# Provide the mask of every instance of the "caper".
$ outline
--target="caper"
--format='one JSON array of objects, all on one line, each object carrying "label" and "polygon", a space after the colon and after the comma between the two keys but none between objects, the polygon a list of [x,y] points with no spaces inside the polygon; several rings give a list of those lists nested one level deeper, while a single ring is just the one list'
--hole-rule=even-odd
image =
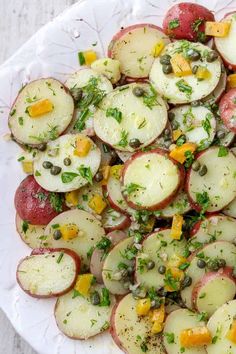
[{"label": "caper", "polygon": [[218,130],[216,134],[217,138],[222,139],[225,137],[225,132],[221,130],[219,130],[219,132]]},{"label": "caper", "polygon": [[197,264],[198,267],[202,269],[206,267],[206,262],[202,259],[198,259]]},{"label": "caper", "polygon": [[197,73],[198,67],[197,65],[194,65],[192,69],[192,73],[195,74]]},{"label": "caper", "polygon": [[50,170],[50,172],[52,175],[56,175],[60,174],[61,170],[62,170],[61,167],[57,166],[52,166]]},{"label": "caper", "polygon": [[209,51],[206,58],[207,62],[211,62],[210,63],[215,61],[218,57],[218,54],[214,51]]},{"label": "caper", "polygon": [[210,259],[207,264],[208,269],[212,270],[213,271],[218,271],[220,267],[219,264],[218,260],[216,259]]},{"label": "caper", "polygon": [[166,270],[166,267],[163,265],[162,265],[158,267],[158,272],[161,274],[165,274]]},{"label": "caper", "polygon": [[184,281],[183,279],[181,286],[182,286],[182,290],[183,289],[190,286],[192,283],[192,278],[189,276],[185,276]]},{"label": "caper", "polygon": [[39,151],[45,151],[47,147],[47,144],[45,143],[43,143],[37,146],[37,147]]},{"label": "caper", "polygon": [[192,61],[196,61],[200,59],[201,57],[201,56],[200,52],[191,48],[188,51],[187,49],[187,54],[186,52],[188,58]]},{"label": "caper", "polygon": [[80,88],[75,87],[70,90],[72,96],[76,102],[80,101],[82,97],[83,93],[82,89]]},{"label": "caper", "polygon": [[164,143],[164,147],[168,149],[169,149],[169,148],[172,143],[172,141],[168,139],[168,141],[167,139]]},{"label": "caper", "polygon": [[155,262],[151,260],[149,261],[148,261],[147,265],[147,269],[150,270],[152,270],[155,266]]},{"label": "caper", "polygon": [[62,236],[62,234],[60,230],[58,229],[59,230],[55,230],[53,234],[53,237],[55,240],[59,240]]},{"label": "caper", "polygon": [[100,171],[99,171],[95,174],[94,179],[96,182],[99,182],[103,180],[103,173]]},{"label": "caper", "polygon": [[45,169],[49,169],[54,165],[49,161],[44,161],[42,165]]},{"label": "caper", "polygon": [[167,54],[164,55],[160,57],[160,62],[162,65],[166,65],[170,64],[171,56]]},{"label": "caper", "polygon": [[164,74],[168,74],[172,73],[172,65],[170,64],[165,64],[162,66],[162,70]]},{"label": "caper", "polygon": [[115,150],[111,150],[110,155],[111,153],[111,159],[110,164],[114,164],[116,161],[118,157],[118,156]]},{"label": "caper", "polygon": [[167,136],[171,135],[170,134],[170,129],[166,128],[164,131],[164,135]]},{"label": "caper", "polygon": [[90,296],[90,300],[92,305],[99,305],[100,303],[100,296],[98,292],[96,291],[94,291]]},{"label": "caper", "polygon": [[172,128],[175,130],[179,128],[179,123],[175,120],[173,120],[171,124],[172,124]]},{"label": "caper", "polygon": [[145,92],[145,91],[142,87],[138,86],[136,86],[135,88],[134,86],[132,93],[133,91],[133,93],[136,97],[140,97],[144,96]]},{"label": "caper", "polygon": [[168,118],[171,122],[175,117],[175,113],[173,112],[169,112],[168,114]]},{"label": "caper", "polygon": [[192,107],[197,107],[201,105],[201,102],[196,100],[194,101],[192,101],[191,104]]},{"label": "caper", "polygon": [[192,169],[195,171],[198,171],[199,170],[201,166],[199,162],[200,161],[195,160],[197,161],[194,161],[192,165]]},{"label": "caper", "polygon": [[218,264],[220,268],[224,268],[226,265],[226,261],[223,259],[218,259]]},{"label": "caper", "polygon": [[206,165],[202,165],[199,170],[199,172],[198,172],[200,176],[202,176],[206,175],[207,171],[207,169]]},{"label": "caper", "polygon": [[129,144],[130,147],[135,149],[140,147],[141,143],[139,139],[135,138],[134,139],[130,139]]},{"label": "caper", "polygon": [[67,157],[67,158],[64,159],[63,162],[65,166],[70,166],[71,164],[71,159]]}]

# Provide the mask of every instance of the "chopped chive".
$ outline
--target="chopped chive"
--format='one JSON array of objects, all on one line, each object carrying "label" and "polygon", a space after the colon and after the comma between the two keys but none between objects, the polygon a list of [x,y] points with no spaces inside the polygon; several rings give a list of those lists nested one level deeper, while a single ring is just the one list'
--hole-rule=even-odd
[{"label": "chopped chive", "polygon": [[60,253],[59,258],[58,256],[57,263],[59,264],[61,261],[64,255],[64,253]]}]

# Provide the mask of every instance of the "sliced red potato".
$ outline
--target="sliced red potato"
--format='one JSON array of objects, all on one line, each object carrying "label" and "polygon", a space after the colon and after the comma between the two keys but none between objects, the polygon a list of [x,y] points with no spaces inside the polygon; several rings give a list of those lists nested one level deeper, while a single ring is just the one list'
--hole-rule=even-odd
[{"label": "sliced red potato", "polygon": [[220,59],[216,59],[214,62],[208,63],[206,60],[206,54],[212,50],[200,43],[192,43],[184,41],[177,41],[166,46],[162,53],[163,55],[167,54],[172,57],[177,52],[183,53],[183,51],[186,51],[187,46],[201,53],[201,59],[191,63],[192,68],[194,65],[203,66],[209,71],[209,78],[200,81],[194,74],[182,77],[178,77],[173,74],[163,74],[162,65],[160,62],[160,58],[155,59],[150,74],[150,80],[157,92],[164,96],[170,103],[179,104],[191,102],[196,100],[200,100],[209,95],[216,87],[219,82],[221,75],[221,64]]},{"label": "sliced red potato", "polygon": [[234,89],[229,90],[222,98],[219,105],[219,109],[221,118],[228,129],[234,133],[236,133],[236,88],[232,88]]},{"label": "sliced red potato", "polygon": [[114,341],[122,351],[126,353],[133,354],[142,354],[144,351],[143,347],[148,349],[144,349],[149,354],[164,354],[165,352],[161,342],[161,336],[152,334],[151,331],[152,324],[148,316],[139,317],[136,312],[136,307],[137,301],[133,298],[132,294],[128,294],[120,300],[118,304],[113,308],[111,319],[111,327],[110,332]]},{"label": "sliced red potato", "polygon": [[[109,328],[110,317],[112,309],[115,303],[115,299],[114,296],[110,295],[110,306],[100,306],[91,304],[89,295],[85,297],[81,296],[75,296],[73,290],[63,296],[59,297],[56,303],[54,313],[57,325],[60,330],[68,337],[75,339],[87,339],[105,331],[105,330]],[[104,287],[100,285],[96,285],[91,288],[91,293],[96,291],[102,296],[102,290]]]},{"label": "sliced red potato", "polygon": [[[74,111],[74,102],[72,97],[63,84],[57,80],[52,78],[46,78],[33,81],[25,86],[20,92],[12,106],[9,117],[9,127],[14,137],[19,143],[33,145],[38,145],[55,139],[65,130],[72,120]],[[49,109],[42,109],[40,114],[34,117],[30,115],[29,108],[39,103],[50,105]]]},{"label": "sliced red potato", "polygon": [[[43,152],[40,153],[38,158],[34,164],[34,175],[36,180],[41,186],[47,190],[55,192],[57,191],[64,192],[75,190],[89,183],[92,184],[92,178],[96,173],[100,165],[101,157],[101,152],[91,139],[81,134],[67,134],[47,144],[47,149]],[[90,144],[90,148],[87,154],[80,158],[76,153],[76,143],[78,139],[87,139]],[[42,166],[45,161],[49,161],[52,165],[61,168],[60,172],[55,175],[51,174],[51,168],[46,168]],[[69,158],[71,162],[69,166],[66,166],[64,162],[65,158]]]},{"label": "sliced red potato", "polygon": [[199,211],[203,208],[203,204],[205,200],[204,208],[208,212],[215,212],[221,210],[231,202],[236,197],[236,180],[235,176],[236,168],[236,157],[232,152],[225,147],[218,147],[214,146],[204,151],[198,155],[196,159],[200,164],[202,166],[206,166],[207,171],[205,175],[201,176],[198,171],[195,171],[191,168],[188,172],[186,183],[186,189],[191,203],[194,208]]},{"label": "sliced red potato", "polygon": [[[164,286],[164,281],[165,275],[159,273],[158,268],[163,265],[167,265],[168,262],[173,255],[179,256],[183,255],[186,247],[186,243],[185,239],[180,240],[174,240],[170,235],[171,229],[165,229],[155,232],[147,236],[142,243],[142,249],[138,253],[136,257],[135,272],[135,276],[137,283],[141,283],[147,288],[155,287],[156,290]],[[148,270],[145,265],[149,260],[154,261],[155,265],[154,269]]]},{"label": "sliced red potato", "polygon": [[231,145],[235,138],[235,133],[228,129],[225,125],[220,117],[217,117],[216,120],[216,136],[218,141],[218,145],[226,146],[227,147]]},{"label": "sliced red potato", "polygon": [[19,215],[17,213],[16,216],[16,220],[15,218],[16,225],[16,229],[21,238],[29,247],[33,249],[36,248],[40,248],[44,243],[45,238],[44,233],[46,226],[47,225],[33,225],[21,219]]},{"label": "sliced red potato", "polygon": [[230,353],[235,354],[236,350],[236,344],[228,339],[227,336],[228,333],[231,328],[232,324],[235,320],[236,312],[236,300],[233,300],[226,303],[216,310],[216,311],[211,317],[208,322],[207,326],[211,333],[214,340],[211,344],[207,346],[207,354]]},{"label": "sliced red potato", "polygon": [[111,208],[108,208],[103,212],[102,217],[102,224],[106,232],[110,232],[116,230],[123,230],[129,227],[131,223],[131,222],[130,218],[126,215],[122,214],[116,210],[115,210]]},{"label": "sliced red potato", "polygon": [[30,296],[41,298],[47,298],[61,295],[66,293],[72,289],[74,285],[80,270],[80,260],[77,254],[73,251],[62,248],[57,249],[34,249],[31,255],[21,260],[17,268],[16,275],[18,283],[22,289]]},{"label": "sliced red potato", "polygon": [[120,70],[123,75],[133,78],[144,78],[148,77],[154,58],[155,46],[159,44],[163,47],[170,42],[169,38],[164,34],[161,28],[152,24],[138,24],[129,26],[121,30],[113,37],[108,49],[108,56],[112,58],[120,61]]},{"label": "sliced red potato", "polygon": [[170,218],[174,217],[174,215],[178,214],[182,215],[186,213],[191,210],[191,206],[189,202],[187,194],[183,191],[180,191],[173,201],[168,205],[164,208],[159,211],[160,213],[160,217],[166,218]]},{"label": "sliced red potato", "polygon": [[118,157],[120,158],[122,162],[125,162],[135,153],[126,151],[121,151],[117,150]]},{"label": "sliced red potato", "polygon": [[[131,152],[146,146],[150,144],[161,134],[165,127],[167,122],[167,111],[165,103],[162,99],[149,84],[135,83],[116,88],[114,91],[106,96],[101,103],[98,110],[94,113],[94,127],[96,135],[104,142],[112,146],[118,150]],[[132,139],[138,139],[140,143],[136,149],[128,144],[133,140]],[[133,91],[138,88],[144,91],[144,95],[140,97],[135,96]]]},{"label": "sliced red potato", "polygon": [[232,243],[225,241],[218,241],[213,243],[212,243],[205,246],[200,250],[195,255],[190,258],[190,264],[186,271],[186,275],[191,277],[192,281],[191,285],[185,288],[181,291],[181,295],[182,299],[187,307],[191,309],[193,308],[192,299],[192,292],[195,286],[201,279],[205,275],[206,269],[204,268],[199,268],[197,264],[199,259],[198,255],[204,256],[204,259],[208,257],[211,259],[217,258],[225,260],[226,266],[230,267],[234,267],[236,260],[236,247]]},{"label": "sliced red potato", "polygon": [[236,68],[236,57],[235,59],[236,53],[234,43],[235,43],[236,35],[236,12],[233,12],[226,15],[221,22],[229,22],[231,23],[229,32],[227,36],[222,38],[215,38],[215,45],[217,50],[220,54],[230,70],[235,70]]},{"label": "sliced red potato", "polygon": [[202,101],[207,103],[210,104],[214,104],[214,103],[219,101],[224,93],[226,89],[227,79],[227,74],[225,69],[224,69],[221,74],[220,80],[215,88],[212,93],[205,97]]},{"label": "sliced red potato", "polygon": [[103,143],[100,139],[95,136],[94,135],[93,140],[99,149],[100,149],[101,153],[101,166],[105,166],[110,165],[113,161],[114,163],[114,158],[115,152],[107,145]]},{"label": "sliced red potato", "polygon": [[[180,341],[180,335],[182,331],[192,328],[199,327],[204,327],[206,322],[199,320],[199,315],[193,312],[186,309],[180,309],[170,313],[167,318],[165,324],[163,334],[163,341],[167,354],[179,354],[183,353],[183,348]],[[187,354],[206,354],[206,349],[202,346],[199,347],[185,348],[184,353]],[[171,335],[171,340],[170,338]]]},{"label": "sliced red potato", "polygon": [[234,199],[233,200],[233,201],[226,206],[222,211],[225,215],[230,216],[228,217],[236,218],[236,198]]},{"label": "sliced red potato", "polygon": [[166,151],[160,149],[157,149],[146,152],[138,152],[131,157],[125,164],[123,169],[122,182],[123,193],[130,207],[137,209],[157,210],[165,207],[173,200],[180,186],[180,184],[184,177],[184,172],[175,161],[169,158]]},{"label": "sliced red potato", "polygon": [[112,243],[113,247],[114,246],[126,238],[127,238],[127,233],[123,231],[119,230],[113,230],[115,231],[111,231],[106,234],[106,237],[110,239]]},{"label": "sliced red potato", "polygon": [[[48,225],[45,230],[45,243],[47,243],[47,247],[58,248],[62,247],[70,249],[76,252],[80,256],[83,268],[87,268],[89,264],[89,259],[88,254],[91,250],[91,248],[95,246],[105,234],[105,232],[102,226],[100,221],[94,216],[86,211],[75,209],[62,213],[57,217],[52,220]],[[75,225],[78,229],[78,236],[72,239],[67,240],[62,237],[59,239],[54,239],[53,234],[63,225]]]},{"label": "sliced red potato", "polygon": [[[122,269],[118,268],[121,263],[126,265],[128,267],[132,266],[133,260],[129,257],[130,253],[133,249],[133,243],[134,241],[132,236],[121,241],[112,248],[105,259],[103,266],[102,276],[104,284],[109,291],[113,294],[119,295],[123,295],[129,292],[129,289],[125,289],[124,284],[126,280],[121,277],[120,275]],[[135,253],[134,256],[135,258]]]},{"label": "sliced red potato", "polygon": [[211,272],[204,275],[203,277],[195,286],[192,293],[192,301],[193,305],[198,312],[201,313],[203,312],[207,314],[208,317],[212,316],[215,311],[221,306],[227,302],[234,299],[236,292],[236,286],[235,279],[232,274],[233,270],[232,268],[227,267],[221,269],[217,272]]}]

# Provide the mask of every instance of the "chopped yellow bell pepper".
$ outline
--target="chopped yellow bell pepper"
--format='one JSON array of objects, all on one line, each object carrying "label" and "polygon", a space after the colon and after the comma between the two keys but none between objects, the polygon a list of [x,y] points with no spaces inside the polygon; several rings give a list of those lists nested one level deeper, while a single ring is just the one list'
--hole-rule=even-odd
[{"label": "chopped yellow bell pepper", "polygon": [[182,232],[183,220],[183,216],[179,214],[175,214],[172,221],[172,225],[170,235],[170,237],[176,240],[179,240],[181,238]]},{"label": "chopped yellow bell pepper", "polygon": [[121,176],[122,170],[124,166],[122,165],[113,165],[115,166],[111,166],[110,169],[110,176],[114,177],[115,179],[119,180]]},{"label": "chopped yellow bell pepper", "polygon": [[161,40],[155,44],[152,50],[151,54],[154,58],[158,57],[164,48],[165,47],[165,43]]},{"label": "chopped yellow bell pepper", "polygon": [[74,151],[74,155],[78,156],[79,157],[83,157],[87,156],[90,150],[92,145],[90,139],[86,137],[78,137],[76,141],[76,149]]},{"label": "chopped yellow bell pepper", "polygon": [[27,106],[27,111],[30,117],[32,118],[36,118],[43,115],[48,113],[52,111],[54,108],[53,103],[48,99],[44,99],[28,107]]},{"label": "chopped yellow bell pepper", "polygon": [[91,287],[94,277],[92,274],[88,273],[87,274],[79,275],[76,282],[74,289],[78,291],[81,295],[86,296],[89,294],[89,291]]},{"label": "chopped yellow bell pepper", "polygon": [[207,68],[200,66],[199,66],[195,75],[195,77],[199,80],[203,80],[207,79],[206,80],[211,78],[211,73]]},{"label": "chopped yellow bell pepper", "polygon": [[189,63],[180,53],[177,53],[170,59],[173,70],[175,76],[180,77],[187,76],[192,74],[192,71],[191,67]]},{"label": "chopped yellow bell pepper", "polygon": [[79,197],[79,190],[73,190],[75,191],[67,192],[65,195],[65,199],[68,205],[71,206],[76,206],[78,205]]},{"label": "chopped yellow bell pepper", "polygon": [[152,322],[156,322],[163,323],[165,318],[165,308],[164,304],[161,304],[160,308],[152,310],[150,314],[150,319]]},{"label": "chopped yellow bell pepper", "polygon": [[205,24],[205,34],[208,36],[220,37],[221,38],[228,36],[231,25],[231,23],[229,22],[215,22],[207,21]]},{"label": "chopped yellow bell pepper", "polygon": [[22,161],[22,167],[24,172],[28,174],[33,174],[33,161]]},{"label": "chopped yellow bell pepper", "polygon": [[112,168],[108,165],[104,166],[101,169],[103,176],[103,180],[101,181],[101,185],[106,185],[110,174],[110,169]]},{"label": "chopped yellow bell pepper", "polygon": [[186,161],[186,155],[185,155],[187,151],[191,151],[189,152],[194,153],[197,148],[197,144],[189,142],[190,143],[185,143],[181,146],[178,147],[178,146],[170,152],[169,156],[175,160],[182,164]]},{"label": "chopped yellow bell pepper", "polygon": [[153,334],[157,334],[161,332],[162,332],[163,328],[164,328],[164,324],[157,321],[156,320],[153,324],[152,328],[151,329],[151,333]]},{"label": "chopped yellow bell pepper", "polygon": [[107,204],[104,200],[101,195],[97,194],[95,194],[90,200],[88,204],[90,208],[94,210],[96,213],[100,215],[103,211],[106,208]]},{"label": "chopped yellow bell pepper", "polygon": [[232,74],[227,77],[227,86],[229,89],[232,88],[236,88],[236,73],[234,74]]},{"label": "chopped yellow bell pepper", "polygon": [[78,228],[75,224],[64,224],[66,225],[61,225],[60,228],[59,228],[62,234],[62,238],[67,241],[73,239],[78,236],[79,229]]},{"label": "chopped yellow bell pepper", "polygon": [[169,292],[171,292],[178,291],[180,288],[180,283],[184,278],[184,272],[178,268],[174,267],[169,267],[171,268],[167,268],[166,275],[167,275],[173,278],[175,286],[172,286],[170,282],[166,283],[164,287],[165,290]]},{"label": "chopped yellow bell pepper", "polygon": [[167,267],[177,267],[177,268],[181,265],[185,263],[186,263],[187,259],[177,254],[172,254],[170,258],[167,263]]},{"label": "chopped yellow bell pepper", "polygon": [[142,299],[138,300],[136,307],[136,312],[139,316],[143,316],[147,315],[151,307],[151,302],[150,298],[144,298],[146,299]]},{"label": "chopped yellow bell pepper", "polygon": [[173,132],[173,140],[175,141],[179,140],[177,139],[184,133],[179,129],[175,130]]},{"label": "chopped yellow bell pepper", "polygon": [[231,324],[228,332],[227,333],[226,338],[232,342],[232,343],[236,344],[236,320],[233,320],[232,324]]},{"label": "chopped yellow bell pepper", "polygon": [[78,57],[79,59],[80,65],[85,65],[90,66],[93,62],[97,60],[97,55],[95,51],[91,50],[87,50],[87,51],[80,52],[78,53]]},{"label": "chopped yellow bell pepper", "polygon": [[204,326],[205,327],[197,327],[184,330],[180,333],[180,342],[181,346],[186,348],[197,347],[207,345],[211,343],[212,341],[212,337],[210,332],[208,328]]}]

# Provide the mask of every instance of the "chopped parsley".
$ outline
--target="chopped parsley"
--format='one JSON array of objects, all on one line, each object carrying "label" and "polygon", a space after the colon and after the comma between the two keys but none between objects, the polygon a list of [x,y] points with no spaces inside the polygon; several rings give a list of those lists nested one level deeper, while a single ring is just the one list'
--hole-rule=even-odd
[{"label": "chopped parsley", "polygon": [[202,121],[202,125],[203,129],[207,132],[209,138],[210,135],[211,127],[210,119],[212,118],[212,115],[209,113],[208,113],[205,118],[206,119]]},{"label": "chopped parsley", "polygon": [[92,174],[91,169],[90,167],[86,167],[83,165],[81,165],[78,169],[79,173],[81,177],[86,179],[92,186],[93,183],[92,178],[93,178]]},{"label": "chopped parsley", "polygon": [[192,164],[194,160],[194,156],[192,152],[188,150],[188,151],[185,152],[185,154],[186,160],[184,166],[187,168],[189,168]]},{"label": "chopped parsley", "polygon": [[165,286],[167,286],[174,290],[175,291],[179,290],[179,279],[175,279],[172,274],[170,269],[169,268],[166,272],[165,276],[164,281]]},{"label": "chopped parsley", "polygon": [[104,236],[103,236],[101,240],[96,244],[96,248],[100,250],[103,250],[106,255],[109,250],[111,246],[111,244],[112,244],[110,239]]},{"label": "chopped parsley", "polygon": [[223,146],[220,146],[219,149],[218,153],[218,157],[223,157],[227,156],[229,152],[227,148]]},{"label": "chopped parsley", "polygon": [[191,96],[192,92],[192,87],[183,79],[180,80],[176,82],[176,86],[177,86],[180,92],[186,93],[187,96]]},{"label": "chopped parsley", "polygon": [[171,20],[168,25],[168,28],[172,30],[173,29],[178,28],[180,26],[179,19],[176,18],[176,19]]},{"label": "chopped parsley", "polygon": [[23,117],[18,117],[18,121],[19,125],[23,126],[24,122]]},{"label": "chopped parsley", "polygon": [[175,337],[174,333],[170,332],[172,333],[165,332],[164,335],[166,338],[168,344],[173,344],[175,341]]},{"label": "chopped parsley", "polygon": [[194,32],[198,32],[200,26],[201,26],[204,21],[205,20],[198,18],[200,19],[195,20],[192,24],[191,26]]},{"label": "chopped parsley", "polygon": [[157,99],[157,92],[151,84],[150,87],[150,93],[145,92],[145,93],[143,97],[143,102],[151,111],[152,109],[152,108],[158,104]]},{"label": "chopped parsley", "polygon": [[61,261],[64,255],[64,254],[62,251],[58,257],[56,262],[59,264]]},{"label": "chopped parsley", "polygon": [[108,108],[106,111],[106,117],[111,117],[115,119],[118,123],[121,123],[122,119],[122,112],[117,109],[119,108]]},{"label": "chopped parsley", "polygon": [[145,190],[146,188],[138,184],[134,183],[131,183],[127,185],[124,191],[125,191],[125,193],[129,195],[137,191],[141,190]]},{"label": "chopped parsley", "polygon": [[79,176],[79,174],[72,172],[63,172],[61,175],[61,179],[63,183],[69,183],[73,181],[74,179],[75,178]]},{"label": "chopped parsley", "polygon": [[29,228],[29,223],[25,220],[23,220],[22,225],[22,230],[25,234]]},{"label": "chopped parsley", "polygon": [[24,158],[26,157],[22,156],[16,160],[19,162],[20,162],[26,159]]},{"label": "chopped parsley", "polygon": [[41,176],[41,174],[37,169],[35,172],[35,176]]},{"label": "chopped parsley", "polygon": [[208,317],[208,314],[206,312],[202,312],[198,314],[197,317],[197,318],[199,322],[202,321],[206,321]]},{"label": "chopped parsley", "polygon": [[52,207],[56,212],[62,212],[62,208],[64,199],[62,194],[51,192],[49,195],[49,200]]},{"label": "chopped parsley", "polygon": [[48,200],[47,199],[47,195],[45,193],[41,192],[40,192],[36,194],[35,193],[36,198],[41,202]]},{"label": "chopped parsley", "polygon": [[201,207],[201,214],[204,214],[207,210],[210,205],[210,201],[208,193],[205,191],[201,193],[198,193],[197,191],[196,196],[196,201]]},{"label": "chopped parsley", "polygon": [[10,112],[10,116],[12,116],[16,113],[16,109],[14,109]]},{"label": "chopped parsley", "polygon": [[106,306],[110,306],[110,296],[109,292],[107,288],[102,288],[102,291],[101,298],[99,306],[103,307]]},{"label": "chopped parsley", "polygon": [[127,141],[128,136],[128,132],[124,130],[122,130],[121,133],[121,138],[117,145],[124,148],[128,145],[128,139]]},{"label": "chopped parsley", "polygon": [[85,123],[87,119],[91,112],[90,111],[87,107],[84,111],[80,112],[79,116],[74,126],[74,129],[80,132],[85,129]]},{"label": "chopped parsley", "polygon": [[140,345],[140,347],[142,351],[143,353],[144,351],[144,353],[148,351],[148,348],[146,342],[142,342]]},{"label": "chopped parsley", "polygon": [[85,62],[85,58],[83,52],[78,52],[78,60],[81,66],[85,64],[86,60]]}]

